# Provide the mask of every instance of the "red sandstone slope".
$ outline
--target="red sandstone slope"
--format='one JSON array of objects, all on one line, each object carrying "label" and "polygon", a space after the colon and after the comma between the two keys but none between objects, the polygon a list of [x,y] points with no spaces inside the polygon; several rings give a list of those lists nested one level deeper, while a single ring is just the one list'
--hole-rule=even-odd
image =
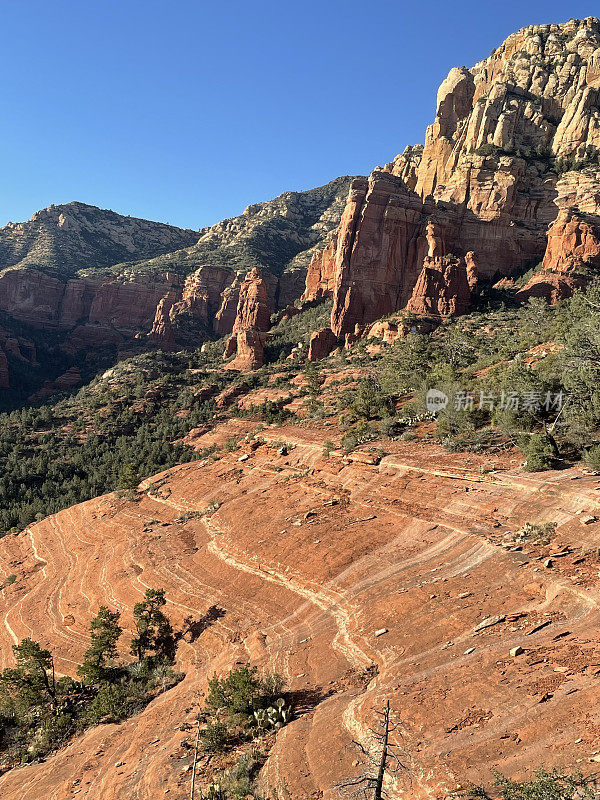
[{"label": "red sandstone slope", "polygon": [[[378,466],[321,457],[323,431],[267,428],[263,443],[240,462],[239,450],[217,460],[184,465],[143,484],[159,491],[135,504],[107,496],[69,509],[0,542],[2,575],[17,574],[16,582],[2,591],[0,613],[3,625],[2,666],[9,663],[12,642],[30,635],[55,650],[58,671],[71,673],[87,647],[87,627],[100,602],[121,610],[125,624],[130,624],[132,607],[149,585],[165,587],[174,624],[183,628],[185,617],[200,620],[213,603],[226,612],[194,641],[184,636],[176,658],[186,680],[151,703],[141,715],[120,725],[98,726],[41,764],[11,771],[0,779],[2,800],[41,800],[188,797],[190,751],[180,745],[190,735],[178,727],[195,716],[208,675],[246,659],[282,672],[292,690],[315,692],[320,700],[314,707],[303,705],[297,719],[281,731],[261,776],[264,787],[288,787],[292,797],[312,795],[336,796],[335,784],[360,772],[360,753],[349,744],[355,738],[368,747],[373,711],[389,698],[394,716],[401,724],[410,767],[411,786],[400,781],[388,787],[393,798],[407,789],[412,797],[439,797],[467,780],[488,781],[493,766],[520,775],[541,764],[589,767],[600,729],[597,695],[600,621],[596,550],[600,544],[600,523],[582,524],[585,515],[599,515],[598,482],[571,471],[524,476],[513,470],[481,472],[481,459],[396,443]],[[508,552],[498,544],[506,530],[530,520],[558,522],[557,539],[543,552]],[[215,513],[186,521],[185,512],[205,509],[215,499],[222,504]],[[568,550],[547,570],[542,560],[552,550]],[[229,423],[224,436],[245,431],[245,423]],[[523,656],[509,658],[511,647],[525,647]],[[501,621],[474,634],[484,619]],[[287,441],[287,457],[271,445]]]}]

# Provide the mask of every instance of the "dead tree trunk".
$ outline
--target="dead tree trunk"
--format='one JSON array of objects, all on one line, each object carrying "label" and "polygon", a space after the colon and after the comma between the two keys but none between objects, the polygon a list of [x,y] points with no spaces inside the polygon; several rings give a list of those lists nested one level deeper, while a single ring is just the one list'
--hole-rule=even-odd
[{"label": "dead tree trunk", "polygon": [[388,699],[383,717],[382,750],[375,787],[374,800],[382,800],[383,783],[388,757],[389,728],[390,710],[389,700]]},{"label": "dead tree trunk", "polygon": [[195,788],[196,773],[196,769],[198,757],[199,742],[200,730],[200,719],[198,719],[197,724],[196,738],[195,743],[194,756],[192,770],[191,786],[190,793],[190,800],[194,800]]}]

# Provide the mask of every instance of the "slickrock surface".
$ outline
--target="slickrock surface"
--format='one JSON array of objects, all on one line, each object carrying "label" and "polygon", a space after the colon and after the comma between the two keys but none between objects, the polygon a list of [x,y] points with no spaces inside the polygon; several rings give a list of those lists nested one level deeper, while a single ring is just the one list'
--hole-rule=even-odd
[{"label": "slickrock surface", "polygon": [[[11,663],[11,643],[29,635],[55,651],[57,671],[71,675],[88,645],[87,628],[100,603],[119,609],[129,635],[133,606],[147,587],[165,587],[169,613],[177,629],[186,631],[178,647],[177,666],[187,674],[181,683],[152,702],[140,715],[119,725],[99,725],[44,762],[9,772],[0,779],[2,800],[41,800],[188,797],[191,750],[181,746],[191,736],[179,727],[194,718],[209,676],[247,659],[280,672],[296,695],[298,717],[279,733],[260,777],[264,787],[286,787],[292,797],[337,797],[336,783],[358,776],[365,767],[354,739],[371,748],[369,728],[387,698],[401,731],[411,781],[402,775],[388,785],[389,796],[440,797],[468,780],[489,781],[494,766],[513,776],[529,774],[540,765],[577,765],[588,773],[600,730],[597,700],[600,625],[597,551],[600,541],[598,481],[573,470],[524,476],[505,459],[496,463],[473,455],[447,455],[434,446],[393,443],[386,457],[364,451],[322,459],[323,431],[292,427],[265,428],[260,446],[181,466],[144,482],[140,502],[128,502],[109,495],[66,510],[0,542],[1,576],[18,576],[0,595],[2,667]],[[557,534],[549,547],[508,551],[500,542],[525,521],[557,522]],[[222,436],[243,435],[253,423],[227,422]],[[205,615],[213,604],[225,613],[210,622]],[[219,510],[194,518],[216,501]],[[553,552],[552,568],[542,566]]]},{"label": "slickrock surface", "polygon": [[[423,271],[425,257],[462,258],[473,252],[482,278],[504,275],[544,262],[544,270],[558,271],[594,263],[598,223],[600,120],[600,24],[595,17],[558,25],[529,26],[509,37],[498,49],[471,69],[453,68],[438,91],[436,120],[426,131],[424,147],[409,148],[391,163],[352,185],[336,239],[312,259],[307,278],[306,299],[333,293],[332,329],[339,337],[407,305],[417,282],[421,282],[414,311],[444,315],[465,305],[461,287],[453,286],[454,276],[437,266],[437,276]],[[574,246],[571,230],[553,227],[549,240],[546,232],[561,210],[586,213],[586,222],[577,223],[583,242]],[[547,279],[549,296],[572,292],[577,281],[563,280],[560,286],[550,273],[535,277],[538,284]]]}]

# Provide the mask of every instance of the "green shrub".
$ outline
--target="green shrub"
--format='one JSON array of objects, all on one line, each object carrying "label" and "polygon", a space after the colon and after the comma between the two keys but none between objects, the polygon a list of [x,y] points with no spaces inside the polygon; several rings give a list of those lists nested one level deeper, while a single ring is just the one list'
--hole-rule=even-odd
[{"label": "green shrub", "polygon": [[[509,779],[497,772],[495,774],[495,789],[494,796],[500,795],[503,800],[573,800],[577,798],[581,800],[593,800],[595,793],[591,780],[583,777],[580,773],[572,774],[566,774],[556,769],[552,771],[539,769],[533,778],[520,782]],[[473,800],[489,800],[490,796],[485,787],[474,785],[460,794]]]},{"label": "green shrub", "polygon": [[265,761],[265,757],[257,750],[253,748],[249,751],[242,754],[237,763],[223,775],[219,782],[224,792],[225,796],[234,800],[244,800],[249,797],[255,796],[254,785],[254,781],[255,777]]},{"label": "green shrub", "polygon": [[540,524],[526,523],[513,535],[513,541],[518,542],[528,542],[535,545],[544,546],[549,544],[554,534],[557,523],[544,523]]},{"label": "green shrub", "polygon": [[283,679],[275,673],[267,673],[263,678],[259,677],[257,667],[246,664],[233,670],[224,678],[220,678],[215,674],[209,681],[209,689],[206,704],[207,710],[211,712],[222,710],[232,717],[241,716],[249,718],[255,709],[270,705],[280,692],[283,686]]},{"label": "green shrub", "polygon": [[217,753],[224,750],[230,738],[230,734],[228,726],[218,720],[216,721],[209,721],[202,734],[202,749],[208,753]]},{"label": "green shrub", "polygon": [[554,467],[555,458],[553,445],[547,435],[543,434],[533,434],[525,444],[523,450],[526,460],[523,468],[527,471],[543,471],[551,469]]},{"label": "green shrub", "polygon": [[95,725],[101,722],[119,722],[129,717],[142,707],[140,699],[136,698],[130,685],[116,685],[108,683],[102,685],[82,716],[83,726]]},{"label": "green shrub", "polygon": [[588,471],[594,474],[600,474],[600,445],[594,445],[584,452],[583,457],[583,461]]}]

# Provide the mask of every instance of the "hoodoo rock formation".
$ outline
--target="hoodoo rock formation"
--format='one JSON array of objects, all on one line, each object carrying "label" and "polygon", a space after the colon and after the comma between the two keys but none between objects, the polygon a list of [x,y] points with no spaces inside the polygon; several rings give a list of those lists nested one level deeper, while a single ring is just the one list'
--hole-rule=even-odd
[{"label": "hoodoo rock formation", "polygon": [[[472,262],[483,280],[507,276],[543,262],[545,276],[536,278],[537,284],[557,284],[549,272],[568,272],[581,265],[597,266],[600,183],[600,23],[595,17],[559,25],[530,26],[509,37],[492,55],[471,68],[453,68],[438,91],[436,119],[426,132],[425,146],[409,148],[391,163],[352,183],[336,238],[321,253],[314,256],[307,274],[305,299],[334,296],[331,327],[335,335],[351,334],[385,314],[408,307],[414,313],[436,316],[459,313],[467,308],[470,295],[463,274]],[[561,291],[547,292],[552,300],[578,282],[563,277]]]},{"label": "hoodoo rock formation", "polygon": [[447,256],[440,257],[426,257],[406,309],[416,315],[441,318],[464,313],[470,305],[471,293],[465,260]]},{"label": "hoodoo rock formation", "polygon": [[240,286],[236,317],[233,327],[232,335],[228,341],[225,349],[224,358],[229,359],[233,355],[237,356],[229,363],[229,368],[243,370],[254,369],[262,366],[264,346],[266,339],[266,333],[270,326],[270,312],[267,295],[267,285],[255,267],[248,274]]}]

